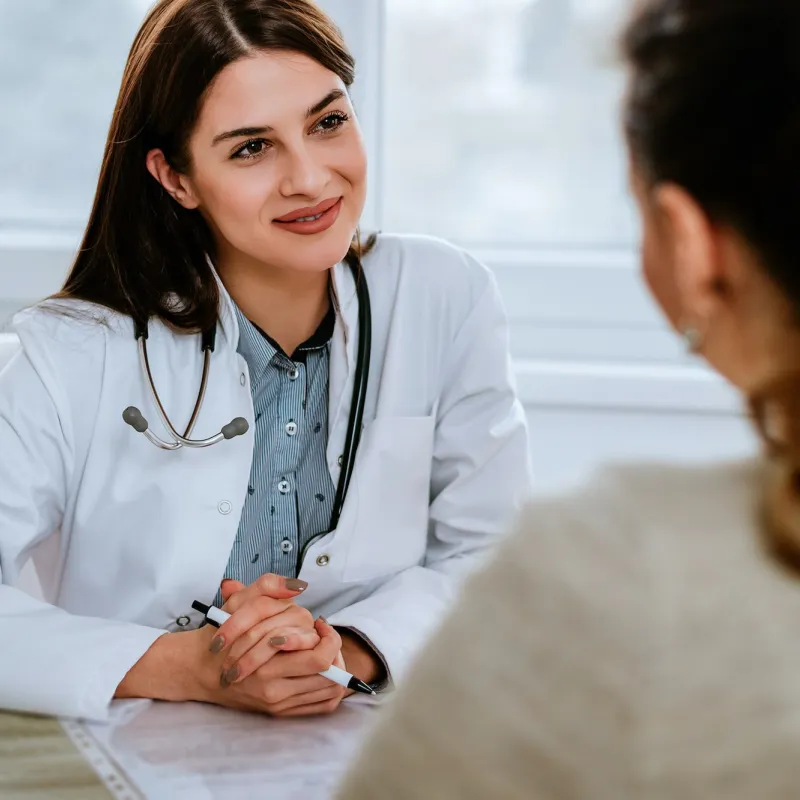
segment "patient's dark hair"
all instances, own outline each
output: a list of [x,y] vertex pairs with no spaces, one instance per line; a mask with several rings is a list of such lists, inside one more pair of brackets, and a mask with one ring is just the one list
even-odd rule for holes
[[[623,36],[623,51],[630,68],[630,82],[624,112],[624,125],[634,165],[651,186],[671,181],[687,189],[714,222],[736,229],[758,255],[762,267],[786,296],[800,323],[800,2],[796,0],[645,0],[639,4]],[[768,541],[773,550],[795,566],[800,566],[800,378],[788,377],[751,398],[753,410],[768,443],[770,480],[767,495]],[[780,437],[766,428],[767,418],[779,419]]]
[[[219,289],[205,256],[214,257],[214,241],[199,211],[183,209],[146,170],[147,151],[159,147],[173,168],[183,173],[191,169],[187,144],[208,88],[221,70],[234,61],[261,51],[292,51],[305,54],[336,74],[348,88],[354,80],[354,62],[336,25],[310,0],[160,0],[150,11],[137,34],[128,57],[105,148],[93,206],[80,250],[59,296],[92,301],[144,322],[155,315],[177,330],[194,331],[210,328],[218,319]],[[362,249],[357,236],[345,259],[356,265],[373,240]]]

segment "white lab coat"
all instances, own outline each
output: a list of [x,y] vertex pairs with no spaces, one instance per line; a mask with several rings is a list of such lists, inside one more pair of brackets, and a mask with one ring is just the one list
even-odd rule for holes
[[[198,626],[202,617],[191,609],[193,599],[211,602],[226,568],[248,485],[253,443],[253,413],[248,367],[237,351],[238,328],[229,297],[223,292],[221,318],[205,401],[193,435],[207,437],[240,415],[251,424],[247,434],[205,449],[160,450],[123,422],[121,412],[130,404],[140,408],[156,434],[168,438],[159,422],[139,363],[130,319],[90,305],[71,303],[72,313],[64,316],[33,308],[14,319],[21,346],[0,375],[0,708],[97,719],[105,719],[117,684],[159,635]],[[395,681],[451,600],[456,579],[501,533],[530,490],[526,424],[513,385],[504,313],[492,275],[466,253],[434,238],[382,235],[364,265],[372,301],[373,341],[363,432],[354,473],[338,528],[310,546],[299,574],[310,586],[299,601],[334,625],[355,627],[383,654]],[[333,270],[340,305],[331,348],[328,466],[336,484],[352,393],[358,305],[351,271],[342,263]],[[185,426],[195,402],[202,366],[199,336],[175,334],[160,323],[151,322],[148,350],[157,390],[175,426]],[[33,557],[46,603],[16,588],[22,568]]]

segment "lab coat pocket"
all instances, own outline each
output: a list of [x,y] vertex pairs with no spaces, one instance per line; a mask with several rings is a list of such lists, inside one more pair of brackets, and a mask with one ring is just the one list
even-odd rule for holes
[[357,485],[358,510],[348,549],[343,579],[349,582],[370,580],[394,573],[422,562],[426,549],[429,515],[431,469],[435,418],[431,417],[381,417],[366,425],[363,431],[352,481]]

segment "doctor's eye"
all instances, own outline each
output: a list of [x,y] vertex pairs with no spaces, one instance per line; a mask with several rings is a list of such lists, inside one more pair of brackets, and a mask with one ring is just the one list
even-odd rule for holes
[[245,160],[255,158],[263,154],[272,145],[266,140],[258,138],[249,140],[231,155],[231,159],[236,159]]
[[336,130],[343,126],[349,119],[349,115],[343,112],[336,111],[328,114],[324,117],[315,125],[313,130],[318,130],[323,133],[328,133]]

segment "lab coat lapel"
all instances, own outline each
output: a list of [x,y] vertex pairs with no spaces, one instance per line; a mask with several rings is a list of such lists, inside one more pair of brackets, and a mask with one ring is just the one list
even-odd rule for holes
[[332,272],[334,296],[336,304],[336,323],[331,344],[329,375],[329,403],[327,460],[334,483],[338,480],[339,468],[338,459],[343,450],[350,410],[355,373],[355,349],[358,333],[358,302],[356,292],[356,287],[350,267],[345,262],[341,262],[334,267]]
[[219,275],[211,259],[207,256],[207,262],[217,282],[220,300],[219,303],[219,326],[223,335],[230,344],[231,349],[235,351],[238,347],[239,333],[238,323],[232,300]]

